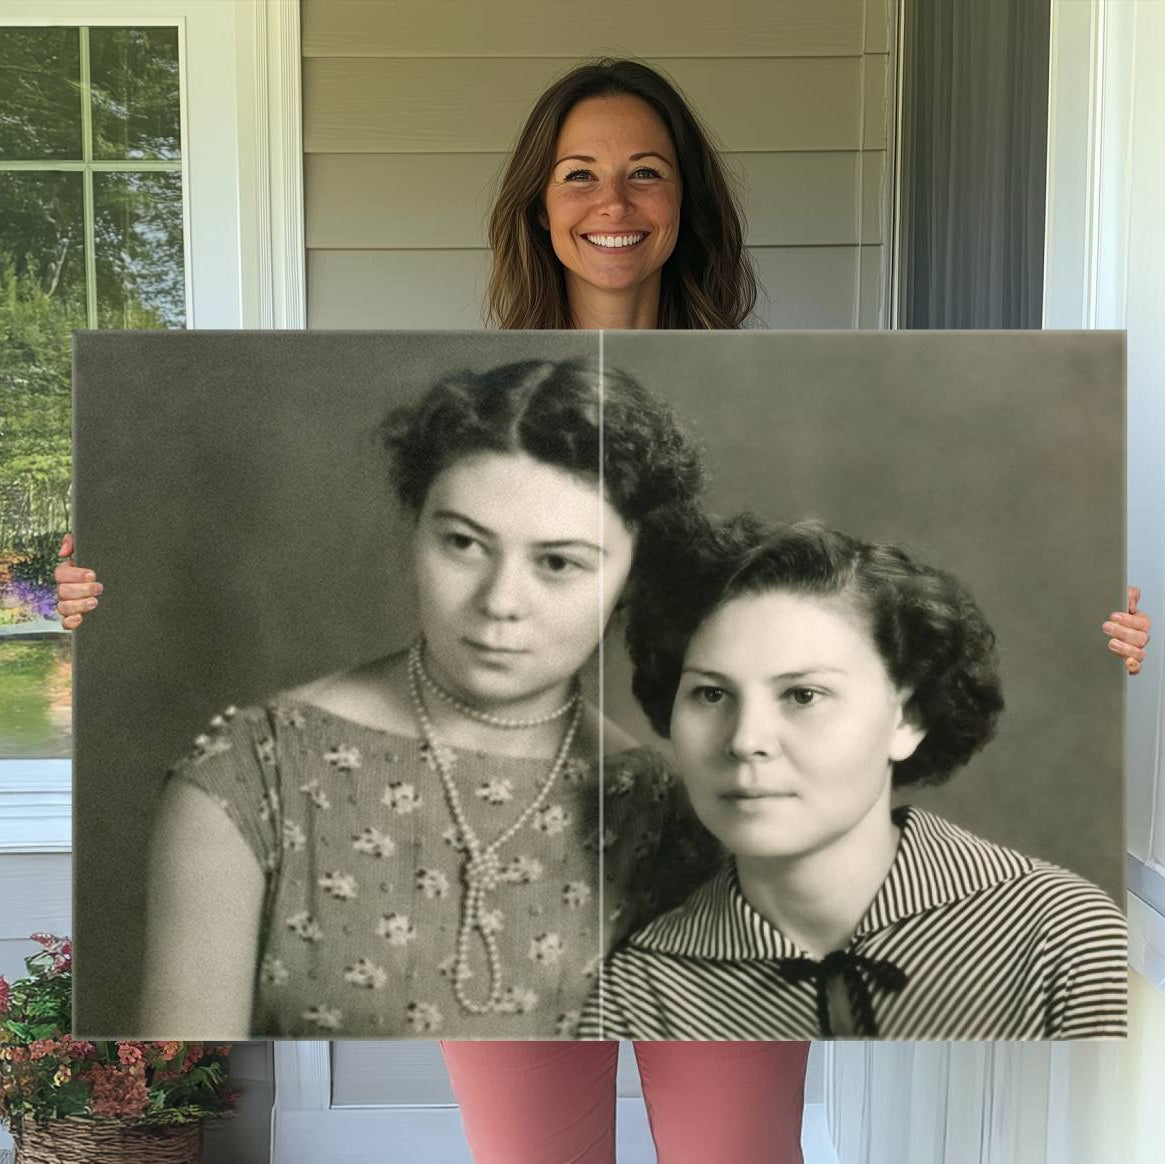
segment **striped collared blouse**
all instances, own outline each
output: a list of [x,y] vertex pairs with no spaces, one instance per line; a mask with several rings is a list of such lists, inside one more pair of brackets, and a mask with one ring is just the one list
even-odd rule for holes
[[984,840],[924,810],[908,806],[894,811],[902,835],[892,868],[846,947],[817,960],[788,940],[744,899],[732,863],[678,906],[631,935],[607,960],[601,993],[594,991],[582,1018],[579,1036],[655,1040],[815,1039],[840,1033],[895,1039],[1036,1039],[1123,1036],[1127,1029],[1127,930],[1124,915],[1102,890],[1072,872]]

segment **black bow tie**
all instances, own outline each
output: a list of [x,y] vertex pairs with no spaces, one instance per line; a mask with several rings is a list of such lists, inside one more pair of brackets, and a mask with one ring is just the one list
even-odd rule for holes
[[790,983],[813,981],[815,985],[817,1014],[822,1037],[832,1037],[834,1033],[830,1019],[827,990],[829,981],[840,974],[842,978],[854,1017],[857,1035],[876,1038],[879,1034],[873,1011],[870,983],[889,991],[897,992],[907,984],[906,973],[891,963],[844,950],[830,952],[820,961],[803,957],[778,959],[778,972]]

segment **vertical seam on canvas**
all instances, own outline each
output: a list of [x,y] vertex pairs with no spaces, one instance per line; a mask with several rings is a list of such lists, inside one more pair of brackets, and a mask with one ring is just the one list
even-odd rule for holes
[[[601,1038],[605,1033],[604,1012],[604,960],[605,916],[604,890],[605,878],[605,852],[603,844],[605,832],[605,628],[603,617],[605,570],[604,553],[600,553],[598,579],[599,594],[598,613],[598,772],[598,889],[597,966],[599,1033]],[[604,368],[604,330],[599,329],[598,408],[598,441],[599,479],[598,502],[600,548],[605,548],[605,447],[604,407],[605,401]]]

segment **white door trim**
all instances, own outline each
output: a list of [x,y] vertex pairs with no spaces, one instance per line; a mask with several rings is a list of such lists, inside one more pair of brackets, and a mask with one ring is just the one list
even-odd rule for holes
[[301,329],[306,326],[306,261],[303,182],[300,7],[298,0],[250,0],[237,6],[237,39],[240,76],[250,81],[239,85],[239,171],[241,327]]

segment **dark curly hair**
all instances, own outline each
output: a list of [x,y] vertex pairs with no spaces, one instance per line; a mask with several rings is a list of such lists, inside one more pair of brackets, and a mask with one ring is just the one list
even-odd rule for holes
[[633,690],[656,732],[666,737],[686,650],[693,635],[711,614],[735,597],[772,591],[847,598],[863,616],[890,679],[899,689],[912,691],[906,710],[927,733],[911,757],[892,765],[895,786],[943,783],[993,737],[1003,702],[993,631],[965,587],[953,575],[919,562],[898,546],[866,542],[813,521],[790,524],[768,523],[748,513],[726,521],[700,520],[689,513],[682,524],[658,531],[644,551],[644,560],[628,614],[627,641],[634,668]]
[[584,361],[527,361],[507,364],[483,373],[461,372],[435,383],[416,403],[393,409],[380,427],[381,437],[391,459],[391,480],[401,506],[415,517],[420,512],[433,481],[461,458],[481,452],[521,453],[598,484],[601,457],[604,495],[628,527],[636,532],[662,515],[693,507],[703,487],[703,470],[698,448],[681,428],[671,409],[628,375]]

